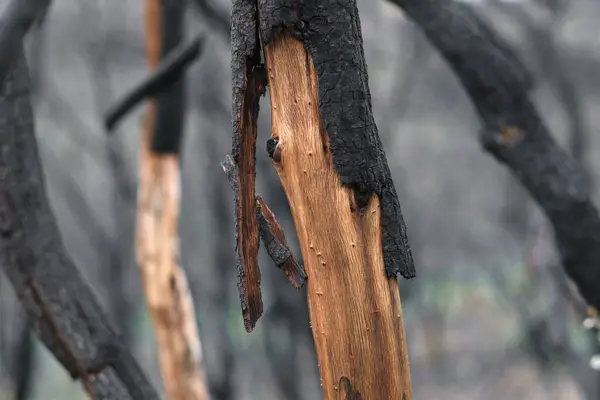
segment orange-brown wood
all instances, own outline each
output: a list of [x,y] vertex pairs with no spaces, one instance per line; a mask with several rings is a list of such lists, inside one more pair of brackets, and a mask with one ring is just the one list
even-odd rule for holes
[[372,400],[403,399],[412,399],[409,365],[397,279],[386,277],[383,261],[379,199],[374,195],[362,212],[354,206],[352,190],[341,185],[339,174],[335,171],[328,145],[327,133],[323,130],[318,107],[318,81],[311,57],[305,50],[303,44],[290,37],[282,37],[274,40],[265,47],[265,55],[269,80],[272,117],[272,137],[279,137],[278,150],[281,161],[274,164],[287,196],[299,238],[308,279],[307,290],[313,336],[315,341],[325,399],[367,399]]
[[[208,396],[204,372],[201,365],[201,344],[197,328],[193,303],[184,271],[179,265],[179,246],[178,227],[180,196],[180,176],[178,156],[152,153],[150,145],[157,105],[155,99],[151,99],[142,134],[139,157],[139,180],[136,237],[136,254],[145,292],[146,300],[156,334],[160,367],[167,398],[171,400],[206,400]],[[145,0],[145,14],[148,65],[153,68],[159,63],[161,51],[160,34],[161,0]]]
[[254,83],[252,78],[246,73],[245,79],[246,87],[245,94],[242,100],[242,117],[240,121],[240,151],[235,160],[238,166],[237,179],[236,204],[238,209],[236,213],[237,245],[238,256],[243,270],[238,272],[243,288],[242,296],[244,325],[247,332],[251,332],[263,311],[263,306],[260,286],[261,276],[258,262],[259,240],[259,228],[256,216],[255,189],[255,162],[257,130],[257,116],[255,100],[252,95]]

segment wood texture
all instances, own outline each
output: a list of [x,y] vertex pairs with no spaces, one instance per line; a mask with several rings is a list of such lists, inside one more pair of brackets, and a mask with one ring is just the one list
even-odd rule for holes
[[[136,235],[136,254],[142,277],[147,303],[153,322],[157,341],[160,366],[167,398],[173,400],[200,400],[209,399],[204,372],[201,366],[201,345],[196,323],[193,303],[185,274],[179,263],[179,246],[178,227],[180,196],[179,158],[177,154],[158,154],[150,149],[156,116],[157,102],[153,98],[146,118],[140,146],[138,204]],[[146,0],[147,59],[151,69],[158,65],[161,54],[160,32],[161,4],[159,0]]]
[[272,138],[278,138],[279,161],[274,164],[288,198],[299,238],[308,279],[307,289],[313,334],[316,345],[325,399],[411,399],[410,373],[397,279],[386,277],[383,257],[382,240],[381,211],[378,195],[371,196],[364,208],[357,206],[353,189],[341,184],[340,176],[335,170],[327,136],[320,118],[317,75],[311,57],[300,42],[288,36],[281,36],[271,40],[264,49],[270,90],[272,118]]
[[260,65],[260,43],[256,24],[257,8],[254,0],[234,0],[232,3],[231,26],[232,41],[231,52],[232,84],[232,125],[233,131],[231,157],[236,167],[235,180],[232,185],[234,190],[236,219],[236,256],[238,275],[238,290],[242,311],[244,326],[247,332],[251,332],[263,311],[263,305],[260,286],[261,276],[258,261],[258,253],[260,241],[259,232],[259,223],[257,218],[255,200],[256,164],[255,160],[259,101],[264,85],[263,79],[264,72]]

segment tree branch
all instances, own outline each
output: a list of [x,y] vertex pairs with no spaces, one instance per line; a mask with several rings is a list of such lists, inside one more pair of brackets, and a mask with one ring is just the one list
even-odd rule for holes
[[110,323],[71,259],[66,252],[47,197],[34,132],[33,117],[29,97],[30,85],[26,63],[21,48],[12,71],[0,87],[0,249],[2,265],[32,321],[34,327],[41,339],[73,377],[81,380],[91,398],[129,399],[159,399],[156,393],[127,349],[123,347],[119,335]]
[[50,0],[13,0],[5,6],[0,14],[0,55],[0,83],[3,82],[9,72],[21,50],[22,42],[24,37],[38,17],[45,18],[46,10],[50,4]]
[[203,36],[199,34],[190,43],[181,45],[168,54],[155,69],[153,69],[147,77],[124,96],[106,112],[104,120],[105,126],[110,133],[119,120],[127,114],[133,108],[143,100],[153,96],[166,89],[181,77],[184,72],[191,64],[195,60],[201,55],[204,40]]
[[596,309],[600,309],[600,218],[596,206],[592,203],[584,172],[579,164],[556,143],[546,127],[529,97],[531,79],[511,50],[483,21],[470,7],[453,1],[437,0],[390,0],[402,8],[413,21],[420,26],[430,41],[445,58],[465,89],[477,111],[483,126],[480,137],[484,149],[512,170],[543,210],[554,228],[556,241],[566,273],[574,281],[585,300]]

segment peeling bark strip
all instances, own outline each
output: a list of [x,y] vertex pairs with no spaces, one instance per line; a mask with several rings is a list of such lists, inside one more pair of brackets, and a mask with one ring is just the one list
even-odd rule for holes
[[295,258],[287,245],[283,229],[277,221],[274,214],[259,194],[256,199],[257,207],[257,213],[260,223],[260,237],[266,248],[267,252],[277,267],[283,271],[288,278],[291,284],[298,289],[302,287],[306,279],[306,275],[303,268]]
[[45,191],[45,183],[39,159],[29,95],[30,83],[22,46],[13,64],[13,68],[0,87],[0,249],[1,263],[16,291],[39,337],[73,377],[81,380],[90,397],[100,399],[159,399],[156,393],[127,349],[122,348],[120,334],[116,332],[74,264],[66,252]]
[[[283,230],[277,221],[274,214],[259,194],[257,195],[255,209],[257,219],[259,222],[259,230],[260,238],[265,246],[268,254],[279,269],[283,271],[292,285],[298,289],[303,286],[306,279],[306,274],[303,268],[293,255],[287,244]],[[237,167],[229,154],[221,164],[221,165],[235,194],[237,188]]]
[[408,279],[415,276],[415,267],[398,198],[372,113],[367,71],[364,55],[360,23],[355,0],[259,0],[260,30],[263,45],[267,46],[281,33],[288,32],[303,42],[314,63],[318,78],[319,108],[323,126],[327,134],[323,145],[328,146],[333,158],[333,165],[341,177],[341,183],[354,189],[359,208],[365,205],[374,193],[381,201],[382,241],[385,269],[389,277],[399,274]]
[[484,148],[498,160],[512,170],[543,210],[554,228],[555,237],[565,270],[577,286],[584,299],[593,307],[600,310],[600,219],[597,207],[592,202],[586,180],[585,172],[575,160],[559,147],[547,129],[529,97],[531,79],[510,49],[483,21],[469,6],[447,0],[392,0],[403,9],[409,17],[422,28],[430,41],[446,59],[466,90],[478,112],[484,128],[481,132],[480,139]]
[[251,332],[263,311],[263,306],[260,289],[260,272],[258,262],[259,236],[259,226],[256,214],[255,195],[255,160],[259,98],[264,92],[265,78],[264,69],[260,62],[260,46],[256,22],[257,10],[252,0],[235,0],[232,5],[232,59],[231,63],[233,78],[233,143],[231,156],[237,168],[236,179],[234,186],[236,217],[236,252],[238,267],[238,288],[243,314],[244,325],[247,332]]
[[[152,140],[155,135],[172,135],[169,139],[179,140],[184,125],[168,122],[172,119],[183,119],[182,111],[169,109],[163,112],[164,133],[155,131],[157,113],[166,101],[174,100],[174,96],[184,96],[183,87],[173,86],[180,89],[170,92],[168,96],[158,100],[152,98],[141,140],[139,162],[139,180],[136,237],[136,255],[141,274],[148,307],[156,333],[159,362],[167,398],[171,400],[205,400],[209,398],[202,362],[202,349],[196,322],[196,314],[184,270],[180,265],[178,227],[180,200],[180,162],[177,154],[160,154],[152,149]],[[150,68],[158,65],[161,53],[166,54],[177,41],[161,45],[161,31],[182,28],[169,25],[173,23],[181,23],[181,18],[160,18],[165,11],[160,0],[146,0],[145,6],[146,18],[147,56]],[[183,100],[177,100],[176,104],[183,104]],[[179,7],[177,12],[183,12],[183,7]]]

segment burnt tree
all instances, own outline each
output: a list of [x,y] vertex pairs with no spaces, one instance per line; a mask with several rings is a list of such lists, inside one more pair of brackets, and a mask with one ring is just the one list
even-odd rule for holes
[[585,171],[577,161],[557,144],[539,114],[530,97],[532,78],[510,48],[482,19],[471,7],[451,0],[390,0],[400,7],[423,31],[434,47],[440,52],[456,75],[470,98],[482,123],[482,127],[479,138],[484,149],[513,172],[544,212],[553,228],[556,243],[566,272],[588,304],[596,309],[600,309],[600,216],[597,208],[592,201]]
[[237,251],[239,274],[238,284],[246,329],[251,331],[262,312],[259,271],[257,258],[261,223],[254,210],[255,156],[259,99],[269,85],[273,130],[266,147],[290,204],[306,268],[309,310],[325,398],[412,399],[409,367],[397,277],[413,278],[416,274],[398,199],[373,116],[358,12],[355,1],[235,0],[232,7],[233,147],[229,160],[236,172],[233,182],[236,200]]

